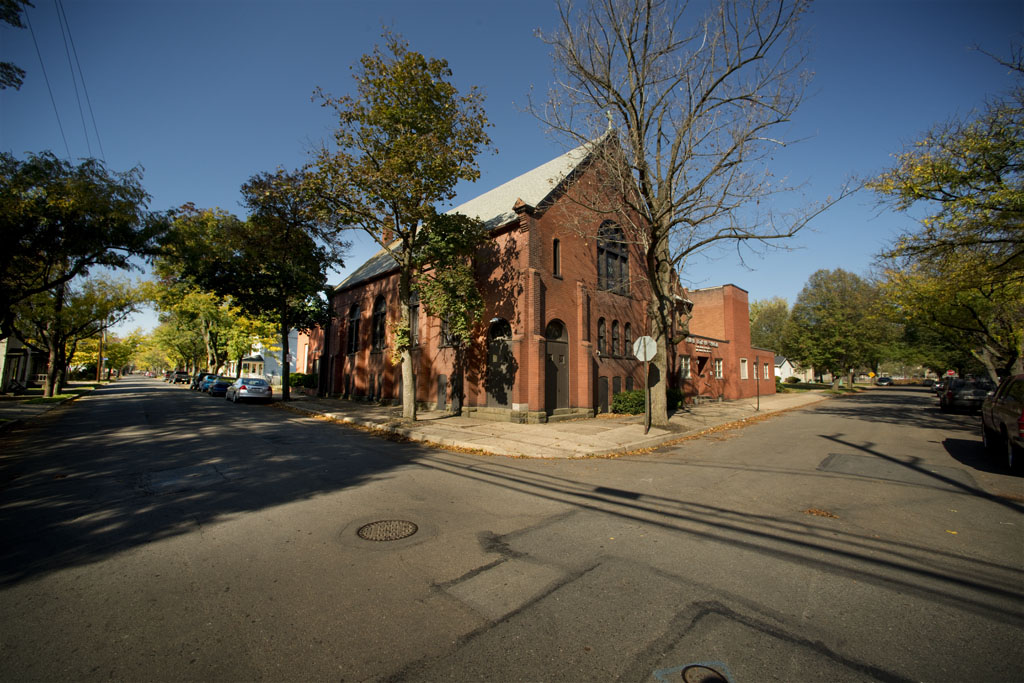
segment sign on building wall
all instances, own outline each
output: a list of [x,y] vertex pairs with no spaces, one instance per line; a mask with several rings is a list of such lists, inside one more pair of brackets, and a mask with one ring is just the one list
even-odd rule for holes
[[700,337],[686,337],[685,342],[694,346],[695,350],[699,352],[711,353],[713,349],[717,349],[720,344],[716,341]]

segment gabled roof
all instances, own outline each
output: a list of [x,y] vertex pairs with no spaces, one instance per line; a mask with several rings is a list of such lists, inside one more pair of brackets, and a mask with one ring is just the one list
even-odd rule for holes
[[[513,207],[519,202],[532,207],[543,206],[589,157],[593,149],[606,138],[607,134],[596,140],[588,142],[446,212],[451,215],[457,213],[481,220],[487,230],[493,230],[503,226],[516,219],[517,215]],[[346,289],[397,269],[397,265],[389,250],[381,249],[335,287],[335,291]],[[398,241],[390,245],[390,251],[398,251]]]

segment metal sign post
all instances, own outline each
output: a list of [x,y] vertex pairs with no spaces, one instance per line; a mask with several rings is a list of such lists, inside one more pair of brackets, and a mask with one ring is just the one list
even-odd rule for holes
[[655,340],[649,336],[645,335],[637,338],[633,345],[633,352],[635,357],[640,360],[644,361],[645,405],[645,435],[649,432],[651,421],[650,396],[650,384],[649,367],[648,362],[653,359],[657,351],[657,346]]

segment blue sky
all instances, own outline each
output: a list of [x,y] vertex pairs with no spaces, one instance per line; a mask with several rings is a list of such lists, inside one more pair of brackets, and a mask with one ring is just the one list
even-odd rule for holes
[[[335,129],[331,113],[310,99],[315,86],[337,95],[351,91],[351,67],[380,40],[382,26],[391,26],[423,54],[448,59],[460,90],[478,85],[484,92],[495,152],[480,157],[481,180],[459,186],[458,204],[560,154],[565,149],[525,109],[531,86],[543,97],[552,78],[549,51],[533,32],[555,28],[557,14],[552,0],[487,1],[439,0],[294,0],[288,1],[62,0],[92,111],[79,87],[80,112],[54,0],[37,0],[29,15],[33,32],[0,25],[0,59],[14,62],[29,72],[22,90],[0,90],[0,149],[19,156],[48,149],[71,158],[102,155],[113,170],[142,166],[152,209],[164,210],[187,202],[241,212],[238,188],[253,173],[304,164],[311,149]],[[802,185],[801,193],[786,202],[817,201],[836,192],[846,178],[877,175],[899,151],[936,123],[969,114],[991,95],[1007,90],[1013,79],[974,45],[1004,56],[1024,32],[1024,2],[998,0],[821,0],[804,20],[810,54],[807,68],[815,73],[806,100],[786,133],[787,139],[806,139],[777,155],[772,171]],[[692,259],[682,277],[690,288],[735,283],[757,300],[779,295],[792,303],[814,270],[839,267],[867,275],[887,241],[912,224],[910,217],[881,210],[870,193],[846,199],[787,244],[790,249],[745,256],[745,267],[732,249]],[[355,246],[346,265],[355,267],[376,250],[368,240],[353,233]],[[152,328],[156,317],[148,313],[127,324]],[[37,44],[50,85],[48,92],[36,48]]]

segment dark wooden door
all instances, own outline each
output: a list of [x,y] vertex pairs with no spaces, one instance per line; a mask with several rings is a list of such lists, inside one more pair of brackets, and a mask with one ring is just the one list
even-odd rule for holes
[[568,343],[564,341],[557,341],[547,340],[546,345],[545,396],[546,411],[550,414],[555,410],[569,407]]

